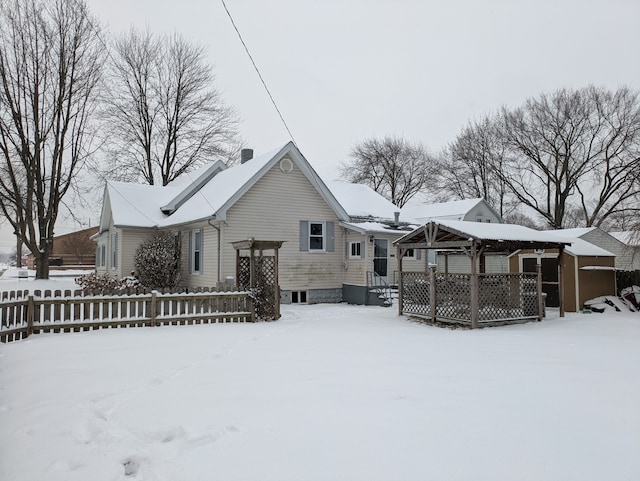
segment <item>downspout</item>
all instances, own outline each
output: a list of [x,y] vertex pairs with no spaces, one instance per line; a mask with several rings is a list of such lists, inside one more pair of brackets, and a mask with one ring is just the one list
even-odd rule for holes
[[212,224],[212,220],[216,217],[208,219],[208,224],[217,231],[217,282],[220,283],[221,268],[220,264],[221,258],[221,230],[217,225]]

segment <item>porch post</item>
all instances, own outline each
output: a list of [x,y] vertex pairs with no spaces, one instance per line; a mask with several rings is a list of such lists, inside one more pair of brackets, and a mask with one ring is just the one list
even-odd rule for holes
[[429,267],[429,293],[430,299],[429,297],[431,319],[434,323],[436,320],[436,289],[435,282],[436,284],[435,276],[435,272],[436,266],[433,265]]
[[[559,313],[560,317],[564,317],[565,313],[564,287],[564,270],[563,261],[564,245],[560,245],[559,250],[558,259],[559,281]],[[576,310],[578,307],[576,305]]]
[[479,294],[478,289],[478,276],[476,264],[477,256],[477,250],[476,245],[474,242],[471,247],[471,284],[470,288],[471,328],[474,329],[478,327]]
[[275,246],[274,250],[275,272],[274,286],[276,314],[278,320],[281,316],[280,296],[279,277],[279,248]]
[[543,317],[543,307],[542,284],[542,277],[541,264],[537,262],[536,266],[537,282],[537,290],[538,312],[538,320],[541,321]]
[[398,280],[398,315],[401,315],[403,311],[403,256],[404,252],[402,248],[398,244],[397,249],[398,269],[399,273]]

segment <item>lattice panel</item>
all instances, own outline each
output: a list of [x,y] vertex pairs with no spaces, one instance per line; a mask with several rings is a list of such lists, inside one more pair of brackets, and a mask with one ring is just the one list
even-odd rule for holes
[[536,274],[519,273],[517,274],[480,274],[479,279],[479,321],[513,320],[538,316],[538,299]]
[[431,316],[430,299],[430,286],[428,274],[419,272],[402,272],[403,297],[403,312],[425,316]]
[[471,317],[470,297],[471,293],[471,274],[450,274],[436,273],[436,312],[438,318],[455,320],[470,321]]
[[238,260],[238,287],[242,290],[252,290],[254,297],[256,315],[259,319],[266,320],[278,319],[278,310],[276,293],[278,288],[276,284],[276,261],[274,256],[253,257],[254,265],[254,277],[253,288],[250,283],[251,263],[251,257],[240,257]]
[[238,267],[237,278],[238,288],[241,290],[249,290],[251,286],[250,285],[250,257],[239,257],[237,269]]

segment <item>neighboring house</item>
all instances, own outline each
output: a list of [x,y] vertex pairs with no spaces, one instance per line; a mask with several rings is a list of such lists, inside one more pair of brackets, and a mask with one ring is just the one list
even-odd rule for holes
[[[502,219],[499,213],[483,198],[475,198],[431,204],[408,203],[401,209],[401,218],[406,221],[417,224],[424,224],[431,220],[451,220],[490,223],[502,223]],[[466,273],[470,272],[470,261],[468,257],[457,250],[439,250],[437,251],[428,251],[427,256],[429,264],[437,264],[437,270],[441,271]],[[508,272],[507,258],[503,255],[491,255],[486,258],[488,272]]]
[[[582,239],[606,250],[615,255],[615,266],[617,270],[624,271],[631,271],[640,269],[640,259],[636,259],[633,247],[627,244],[614,235],[610,234],[599,228],[595,227],[561,229],[554,231],[559,235],[567,237]],[[617,234],[622,237],[620,233]]]
[[221,161],[213,162],[196,172],[184,175],[164,187],[108,181],[105,190],[99,232],[94,238],[98,245],[97,271],[119,277],[129,275],[134,269],[135,252],[145,237],[157,229],[172,231],[178,235],[182,246],[182,280],[187,287],[211,286],[236,278],[236,253],[231,243],[248,239],[285,241],[279,251],[279,280],[282,302],[341,302],[344,290],[352,292],[351,285],[366,288],[373,271],[389,280],[395,265],[390,243],[404,233],[397,216],[398,208],[365,186],[336,182],[326,185],[292,142],[253,159],[243,151],[243,163],[229,168]]
[[[583,308],[584,302],[599,296],[616,295],[615,254],[573,235],[581,233],[572,229],[566,230],[544,231],[554,235],[563,240],[572,242],[563,251],[562,260],[564,272],[564,300],[565,310],[569,312],[577,312]],[[558,249],[551,249],[535,252],[529,249],[514,252],[509,257],[509,271],[514,272],[535,272],[537,262],[541,264],[542,271],[543,291],[547,294],[546,305],[552,307],[557,307],[559,303],[558,262]]]
[[405,220],[422,224],[427,222],[432,219],[469,221],[473,222],[502,223],[502,219],[498,212],[483,198],[475,198],[431,204],[408,203],[401,209],[401,217]]
[[[90,238],[99,231],[97,226],[53,237],[53,242],[52,249],[49,256],[49,264],[56,269],[93,269],[95,265],[96,245]],[[35,269],[35,257],[30,253],[26,259],[26,264],[28,268]]]
[[616,231],[608,233],[623,245],[623,251],[620,255],[625,261],[624,267],[620,268],[628,271],[640,271],[640,231]]

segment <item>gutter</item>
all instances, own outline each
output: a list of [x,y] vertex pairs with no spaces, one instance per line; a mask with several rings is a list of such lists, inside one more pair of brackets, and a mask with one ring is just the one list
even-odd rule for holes
[[215,215],[207,220],[208,224],[217,231],[217,282],[220,283],[221,267],[220,263],[221,259],[221,229],[217,226],[211,223],[215,219]]

